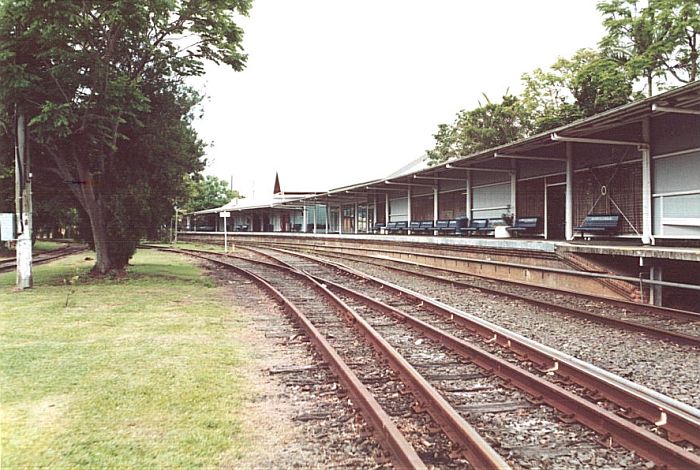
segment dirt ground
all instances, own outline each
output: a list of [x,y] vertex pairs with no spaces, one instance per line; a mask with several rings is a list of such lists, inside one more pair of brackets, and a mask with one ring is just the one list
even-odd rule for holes
[[236,332],[236,341],[249,346],[245,366],[241,368],[250,387],[248,399],[240,417],[244,428],[243,432],[253,444],[251,451],[242,457],[228,456],[219,463],[222,468],[270,469],[275,468],[382,468],[386,466],[386,460],[362,418],[353,408],[351,402],[305,338],[280,308],[249,280],[210,265],[204,265],[210,275],[225,287],[225,301],[236,305],[239,315],[230,321],[240,323],[230,330]]

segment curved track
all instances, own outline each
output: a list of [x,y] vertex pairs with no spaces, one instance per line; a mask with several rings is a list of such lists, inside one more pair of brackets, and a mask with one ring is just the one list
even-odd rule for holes
[[[474,386],[467,383],[447,385],[443,381],[461,377],[482,378],[472,369],[476,367],[491,380],[492,373],[526,393],[516,400],[504,392],[512,400],[478,405],[476,409],[480,416],[486,416],[489,408],[497,414],[510,407],[516,410],[529,410],[524,398],[545,403],[560,411],[570,420],[582,423],[595,431],[653,461],[674,468],[681,468],[700,464],[698,457],[649,431],[649,426],[663,427],[670,439],[677,434],[691,441],[693,433],[697,437],[698,424],[693,415],[673,406],[673,402],[650,397],[638,391],[634,392],[607,376],[599,376],[564,355],[557,356],[548,348],[538,349],[523,338],[495,326],[477,322],[460,312],[409,291],[347,269],[337,280],[339,267],[320,264],[320,260],[295,254],[266,251],[257,255],[275,258],[277,265],[286,263],[294,269],[307,271],[345,302],[355,304],[356,310],[366,312],[366,321],[382,332],[386,329],[385,340],[405,355],[407,362],[417,361],[415,369],[433,371],[432,383],[440,390],[448,402],[459,402],[466,387],[471,393],[478,393],[481,386],[491,390],[499,388],[493,384]],[[589,388],[583,391],[588,400],[537,376],[533,371],[533,364],[539,365],[545,375],[555,372],[561,376],[575,376],[575,380]],[[634,402],[634,410],[652,422],[639,426],[605,409],[605,404],[624,402],[627,407]],[[454,335],[463,335],[465,327],[477,335],[488,338],[485,342],[494,350],[486,351]],[[423,399],[424,405],[447,434],[451,434],[431,404]],[[605,395],[604,407],[589,400],[593,391]],[[381,299],[372,286],[401,299]],[[518,355],[528,357],[529,366],[516,365]],[[418,340],[407,342],[401,338],[413,338],[417,331],[421,336]],[[442,325],[434,319],[441,315],[447,315],[448,320],[442,319]],[[348,281],[352,276],[357,280],[354,286]],[[370,298],[358,291],[371,292]],[[259,259],[247,262],[260,264]]]
[[[67,246],[54,250],[39,254],[33,257],[32,262],[33,265],[43,264],[58,259],[77,253],[87,250],[84,246]],[[4,272],[11,271],[16,269],[16,260],[13,258],[0,261],[0,272]]]

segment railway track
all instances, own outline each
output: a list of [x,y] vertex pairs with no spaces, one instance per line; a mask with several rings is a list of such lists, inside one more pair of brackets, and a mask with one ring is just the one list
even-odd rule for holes
[[[303,270],[325,289],[333,291],[342,303],[349,304],[363,316],[354,319],[355,324],[364,322],[383,334],[384,340],[404,357],[414,370],[423,372],[422,376],[459,414],[474,418],[475,426],[501,445],[497,449],[517,465],[530,466],[544,456],[560,462],[588,451],[599,459],[592,433],[583,429],[566,430],[566,426],[579,426],[557,422],[555,409],[567,416],[569,421],[582,423],[608,439],[608,444],[618,443],[644,457],[670,468],[681,468],[700,465],[700,459],[695,455],[650,431],[647,426],[639,426],[614,414],[590,399],[592,389],[599,395],[602,390],[614,397],[602,405],[609,405],[624,396],[629,410],[631,393],[618,384],[589,388],[587,397],[583,398],[536,375],[532,364],[545,368],[543,374],[555,372],[561,376],[581,368],[579,364],[569,364],[565,358],[553,357],[550,350],[537,351],[515,335],[490,327],[471,325],[471,330],[485,339],[490,351],[463,340],[466,316],[408,291],[356,273],[337,274],[338,268],[320,264],[318,260],[289,253],[258,252],[257,256],[277,259],[274,263],[267,261],[266,269],[281,270]],[[697,421],[667,403],[661,412],[658,403],[638,393],[635,404],[643,414],[652,415],[655,422],[646,424],[665,429],[669,438],[697,431]],[[433,406],[423,397],[419,400],[448,436],[455,442],[454,436]],[[522,445],[509,444],[509,437],[503,430],[518,429],[521,439],[524,434],[535,441]],[[606,382],[589,371],[579,372],[576,378],[591,387],[592,381]],[[556,436],[576,436],[576,445],[585,447],[576,449],[570,438],[557,441]],[[440,308],[447,317],[436,323],[436,314]],[[245,262],[260,266],[263,261],[252,259],[243,262],[239,257],[237,263]],[[616,466],[603,459],[595,464]],[[526,362],[516,356],[528,356]],[[618,454],[607,453],[609,459]],[[385,298],[390,291],[394,298]],[[311,298],[303,295],[298,300]],[[519,391],[510,390],[514,385]],[[524,367],[517,362],[529,364]],[[362,294],[371,292],[370,297]]]
[[555,313],[588,320],[629,331],[636,331],[653,337],[687,345],[700,347],[700,314],[695,312],[638,304],[631,302],[609,299],[602,299],[587,295],[559,292],[551,289],[526,286],[507,281],[495,281],[446,268],[438,268],[423,264],[395,258],[333,252],[321,249],[320,253],[329,258],[356,261],[399,272],[480,291],[484,293],[525,302]]
[[[440,396],[375,330],[343,302],[318,282],[294,270],[244,259],[227,259],[219,255],[197,255],[206,259],[224,265],[252,278],[291,310],[310,338],[337,374],[346,389],[350,391],[354,402],[360,406],[367,421],[371,423],[398,468],[427,468],[426,465],[442,468],[459,467],[467,462],[459,459],[466,457],[477,468],[509,468],[507,464]],[[427,413],[412,407],[417,400],[429,405]],[[407,396],[407,389],[414,396]],[[392,366],[387,368],[386,361]]]
[[[33,257],[32,262],[33,265],[42,264],[87,250],[84,246],[67,246],[62,248],[39,254]],[[11,271],[16,269],[16,260],[13,258],[0,261],[0,272],[4,272]]]

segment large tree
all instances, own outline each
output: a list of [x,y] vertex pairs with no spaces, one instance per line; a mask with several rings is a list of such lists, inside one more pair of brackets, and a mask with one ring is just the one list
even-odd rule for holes
[[[89,220],[97,256],[94,271],[101,273],[123,266],[128,260],[133,240],[124,241],[124,233],[131,228],[118,221],[134,221],[126,215],[132,211],[148,216],[141,209],[150,203],[145,188],[161,175],[174,178],[176,187],[197,165],[172,165],[168,146],[179,144],[178,153],[184,156],[187,146],[199,158],[201,146],[192,131],[187,118],[193,104],[192,95],[177,82],[180,77],[203,74],[203,61],[209,60],[242,70],[246,58],[241,50],[242,30],[236,25],[237,15],[247,15],[250,0],[27,0],[2,3],[0,7],[0,99],[4,108],[25,114],[30,122],[29,135],[34,165],[54,172],[65,182]],[[173,143],[164,142],[173,123],[179,136]],[[158,179],[159,186],[150,186],[155,194],[164,189],[168,182]],[[162,106],[171,106],[164,114]]]
[[627,103],[637,97],[632,88],[632,81],[623,68],[619,66],[616,62],[599,51],[588,49],[581,49],[570,58],[560,58],[547,70],[537,69],[530,73],[523,74],[522,81],[524,87],[521,98],[531,117],[534,132],[540,132],[567,124],[577,119],[584,118]]
[[192,212],[221,206],[231,201],[232,199],[240,197],[238,191],[230,189],[226,181],[215,176],[207,175],[205,177],[192,181],[188,197],[182,206],[182,209],[188,212]]
[[486,102],[471,110],[461,110],[452,124],[440,124],[437,132],[434,136],[436,143],[434,148],[426,151],[432,163],[439,163],[451,158],[463,156],[515,140],[526,136],[530,128],[529,116],[522,102],[515,96],[507,94],[497,103],[491,102],[488,97],[484,96]]
[[649,96],[653,95],[655,80],[663,87],[668,85],[667,76],[681,83],[687,83],[696,80],[700,71],[700,2],[696,0],[649,0],[645,2],[634,0],[607,0],[599,2],[598,9],[604,14],[604,23],[607,33],[600,43],[604,51],[623,65],[631,75],[644,81]]
[[607,35],[601,40],[600,44],[605,54],[614,59],[623,66],[630,75],[643,81],[648,96],[653,96],[655,80],[664,80],[666,72],[665,62],[674,49],[674,34],[672,26],[672,20],[668,14],[662,13],[653,5],[653,1],[648,2],[649,6],[637,0],[606,0],[598,3],[598,9],[603,15],[604,19],[603,24],[607,31]]

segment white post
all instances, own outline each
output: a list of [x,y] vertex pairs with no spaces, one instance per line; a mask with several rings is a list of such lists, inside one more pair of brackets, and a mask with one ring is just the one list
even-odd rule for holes
[[177,244],[178,221],[178,210],[177,206],[174,207],[175,211],[175,220],[174,227],[175,227],[174,231],[173,244]]
[[224,242],[225,253],[229,252],[228,251],[227,234],[227,218],[225,215],[224,220]]
[[[407,191],[407,220],[408,218],[407,224],[409,228],[412,220],[412,206],[411,202],[412,196],[412,189],[410,185],[409,184]],[[410,229],[411,228],[407,229],[407,234],[411,233]]]
[[436,185],[433,189],[433,195],[434,199],[433,210],[434,213],[433,218],[433,222],[436,223],[439,217],[439,189],[438,184],[436,181]]
[[[433,196],[434,200],[433,209],[434,214],[433,215],[433,223],[435,228],[435,226],[439,217],[439,183],[436,179],[435,183],[435,187],[433,189]],[[437,230],[433,230],[433,236],[438,234]]]
[[574,174],[573,169],[573,142],[566,142],[566,175],[565,198],[565,236],[566,240],[572,240],[574,235],[573,234],[573,178]]
[[[511,175],[511,208],[510,212],[513,217],[513,222],[515,222],[516,216],[516,203],[517,177],[517,173],[515,169]],[[515,160],[513,162],[515,165]]]
[[385,194],[385,226],[389,224],[390,218],[390,201],[389,194],[387,191]]
[[466,207],[466,215],[471,222],[472,216],[472,188],[471,171],[467,170],[466,173],[466,199],[465,203]]
[[302,228],[299,232],[306,233],[307,229],[307,207],[305,203],[304,203],[302,211]]
[[16,264],[17,268],[16,279],[16,287],[21,290],[31,288],[33,284],[32,267],[32,228],[31,173],[30,159],[26,144],[26,124],[23,112],[19,112],[17,122],[17,145],[15,149],[16,155],[15,161],[16,207],[18,226],[22,231],[18,234],[16,246]]
[[359,222],[358,213],[358,204],[356,201],[354,204],[354,233],[357,234],[358,232],[358,226]]
[[642,159],[642,243],[646,245],[651,244],[652,236],[652,182],[651,167],[652,163],[651,159],[650,136],[650,121],[647,117],[642,123],[642,129],[643,141],[650,145],[641,149]]
[[317,214],[318,206],[314,201],[313,225],[313,233],[316,234],[317,232]]
[[325,233],[328,234],[330,222],[330,212],[329,210],[330,206],[329,204],[325,204],[326,214]]

